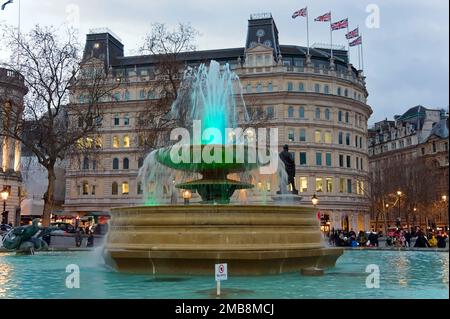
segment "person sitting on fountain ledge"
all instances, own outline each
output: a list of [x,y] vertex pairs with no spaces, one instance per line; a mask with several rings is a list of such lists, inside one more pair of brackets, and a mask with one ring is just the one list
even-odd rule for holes
[[[289,151],[289,147],[286,143],[286,145],[284,145],[283,150],[279,155],[280,158],[284,164],[286,172],[288,176],[288,185],[292,185],[292,194],[297,195],[299,193],[295,186],[295,179],[294,181],[296,167],[295,169],[295,161],[292,155]],[[276,193],[281,194],[285,193],[284,188],[285,190],[285,186],[281,185],[280,189],[282,189]]]

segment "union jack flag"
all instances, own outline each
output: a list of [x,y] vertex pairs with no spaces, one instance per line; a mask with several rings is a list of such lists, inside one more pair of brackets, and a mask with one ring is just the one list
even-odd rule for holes
[[329,12],[325,14],[318,17],[314,19],[314,21],[323,22],[327,22],[331,20],[331,12]]
[[359,36],[359,28],[357,28],[347,33],[346,36],[347,39],[351,39]]
[[359,36],[359,37],[355,39],[355,40],[350,43],[349,44],[350,47],[357,46],[357,45],[361,45],[362,43],[362,36]]
[[305,17],[307,16],[307,7],[303,8],[293,13],[292,18],[295,19],[295,18],[300,16]]
[[345,28],[349,27],[348,26],[348,18],[342,20],[331,24],[331,30],[337,30]]

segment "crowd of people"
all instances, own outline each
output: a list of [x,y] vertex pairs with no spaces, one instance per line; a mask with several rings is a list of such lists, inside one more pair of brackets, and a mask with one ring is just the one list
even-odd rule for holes
[[[446,242],[448,235],[442,231],[430,231],[426,233],[417,228],[410,231],[399,228],[395,228],[388,231],[385,237],[385,245],[388,247],[406,247],[425,248],[429,247],[434,248],[446,248]],[[338,230],[332,229],[328,235],[328,241],[331,246],[346,247],[379,247],[379,239],[384,237],[383,233],[369,232],[361,231],[357,234],[352,230],[348,231],[344,230]]]

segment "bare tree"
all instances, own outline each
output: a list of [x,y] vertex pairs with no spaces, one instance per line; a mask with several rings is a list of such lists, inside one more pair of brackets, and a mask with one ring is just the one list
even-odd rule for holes
[[[15,124],[4,128],[0,135],[9,137],[21,142],[37,159],[40,164],[46,169],[48,177],[48,184],[44,199],[43,225],[49,225],[51,211],[54,204],[55,180],[55,166],[58,161],[62,161],[70,154],[85,149],[95,149],[95,143],[90,137],[94,135],[101,117],[99,101],[110,92],[105,84],[107,77],[102,67],[93,61],[84,61],[83,73],[81,71],[80,48],[76,38],[76,33],[71,29],[65,27],[63,36],[58,36],[58,31],[52,27],[44,27],[36,26],[27,34],[18,35],[13,28],[7,27],[4,31],[4,41],[13,51],[13,56],[20,56],[20,65],[12,63],[7,67],[22,74],[29,92],[24,101],[23,106],[14,108],[6,107],[9,103],[1,103],[2,115],[11,118],[10,122]],[[70,89],[83,89],[85,103],[75,106],[70,99]],[[76,123],[72,123],[69,119],[74,116],[80,120]],[[0,99],[7,101],[11,98],[5,93]],[[79,91],[74,90],[74,95]]]

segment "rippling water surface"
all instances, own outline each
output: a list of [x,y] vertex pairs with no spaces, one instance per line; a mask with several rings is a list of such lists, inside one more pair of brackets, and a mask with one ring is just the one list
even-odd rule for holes
[[[288,274],[276,276],[252,277],[234,277],[229,268],[229,280],[222,284],[224,297],[229,298],[273,298],[278,299],[287,298],[291,299],[312,298],[357,298],[361,299],[374,298],[449,298],[449,257],[448,252],[387,251],[346,251],[338,261],[336,267],[328,270],[324,277],[307,277],[296,274]],[[0,254],[0,298],[169,298],[214,298],[215,281],[213,277],[179,277],[175,276],[156,278],[150,275],[137,275],[118,273],[104,266],[98,252],[55,252],[51,253],[40,253],[33,256],[20,256],[13,254]],[[80,289],[66,289],[66,267],[70,264],[77,264],[80,269]],[[371,264],[378,265],[380,272],[380,289],[366,289],[366,267]]]

